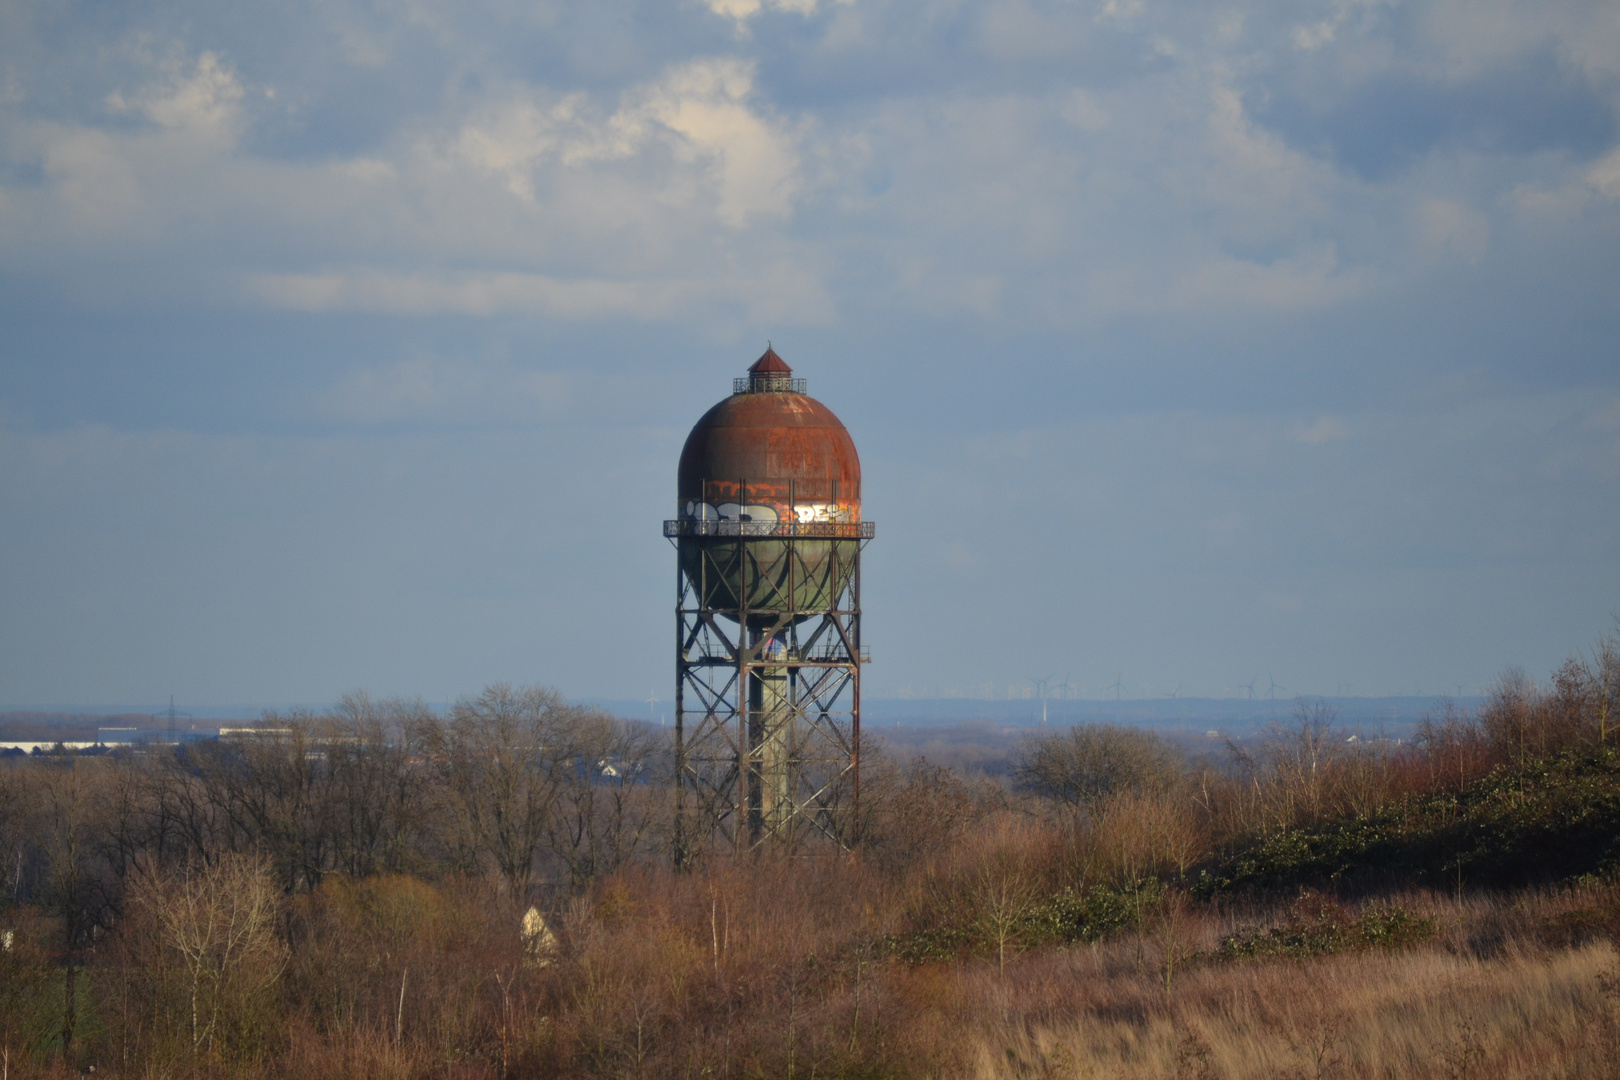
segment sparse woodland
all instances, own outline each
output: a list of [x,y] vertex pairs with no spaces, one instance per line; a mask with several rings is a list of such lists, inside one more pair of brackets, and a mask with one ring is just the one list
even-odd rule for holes
[[256,737],[98,756],[42,755],[0,762],[0,1068],[2,1076],[461,1077],[1056,1077],[1233,1078],[1620,1077],[1620,643],[1611,635],[1540,684],[1511,673],[1475,716],[1453,710],[1429,719],[1415,745],[1355,737],[1309,701],[1261,738],[1196,762],[1151,734],[1104,725],[1034,737],[1020,747],[1011,784],[867,751],[858,820],[842,809],[853,849],[708,856],[680,873],[670,867],[669,749],[662,732],[572,706],[550,692],[492,687],[440,717],[415,704],[351,698],[329,715],[268,716]]

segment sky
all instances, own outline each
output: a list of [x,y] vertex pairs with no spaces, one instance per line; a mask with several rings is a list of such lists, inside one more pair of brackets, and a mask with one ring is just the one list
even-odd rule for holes
[[0,706],[327,702],[350,690],[444,702],[499,680],[618,700],[673,696],[674,554],[661,536],[684,434],[770,341],[850,430],[863,457],[865,516],[878,525],[864,565],[866,695],[1001,694],[1052,674],[1086,698],[1286,694],[1474,694],[1512,665],[1539,677],[1616,625],[1620,572],[1620,5],[1559,0],[674,0],[505,3],[0,0]]

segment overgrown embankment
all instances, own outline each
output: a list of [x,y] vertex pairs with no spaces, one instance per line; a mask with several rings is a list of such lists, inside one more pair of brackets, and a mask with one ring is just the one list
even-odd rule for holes
[[1547,758],[1500,766],[1462,789],[1405,796],[1369,814],[1274,831],[1220,861],[1200,882],[1197,891],[1206,896],[1244,888],[1331,887],[1361,891],[1406,887],[1511,889],[1583,878],[1604,878],[1620,871],[1620,750],[1607,746],[1595,751],[1572,750]]

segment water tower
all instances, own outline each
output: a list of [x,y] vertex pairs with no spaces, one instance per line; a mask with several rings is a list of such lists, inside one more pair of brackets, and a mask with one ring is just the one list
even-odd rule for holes
[[703,415],[686,440],[679,462],[677,516],[663,527],[677,547],[676,734],[677,862],[715,843],[742,853],[770,841],[791,848],[816,835],[847,847],[858,819],[860,714],[860,556],[875,527],[861,520],[860,466],[854,443],[834,413],[805,393],[805,382],[769,347],[728,396]]

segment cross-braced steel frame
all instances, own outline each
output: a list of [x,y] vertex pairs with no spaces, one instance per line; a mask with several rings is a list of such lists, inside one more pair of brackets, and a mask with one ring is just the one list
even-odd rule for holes
[[856,839],[859,817],[860,707],[860,555],[872,525],[771,525],[723,521],[681,521],[665,523],[680,552],[676,617],[675,861],[682,864],[716,848],[742,854],[768,843],[795,851],[816,837],[846,849]]

